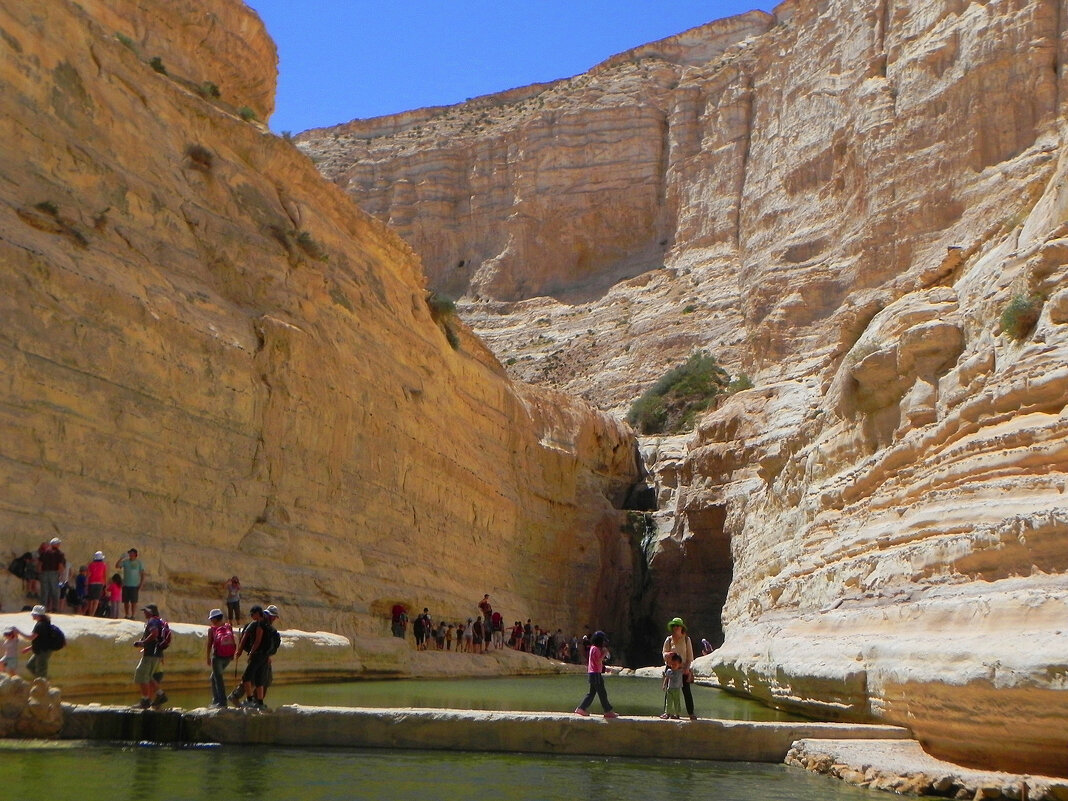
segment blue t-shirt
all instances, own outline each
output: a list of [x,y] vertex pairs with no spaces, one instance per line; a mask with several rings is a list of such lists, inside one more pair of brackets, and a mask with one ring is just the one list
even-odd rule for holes
[[144,572],[144,566],[140,559],[127,559],[122,561],[123,577],[123,585],[127,587],[135,587],[140,586],[142,573]]

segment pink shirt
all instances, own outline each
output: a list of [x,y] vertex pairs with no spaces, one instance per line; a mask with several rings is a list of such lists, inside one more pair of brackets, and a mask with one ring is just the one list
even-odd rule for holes
[[589,652],[588,669],[588,673],[603,673],[603,651],[600,647],[591,645]]

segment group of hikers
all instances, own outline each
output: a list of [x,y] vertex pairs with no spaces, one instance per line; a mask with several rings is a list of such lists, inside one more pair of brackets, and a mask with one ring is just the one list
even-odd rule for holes
[[118,618],[122,614],[129,619],[134,619],[140,590],[144,582],[145,570],[136,548],[132,548],[115,563],[114,568],[118,571],[108,577],[108,567],[104,553],[98,550],[86,564],[80,566],[75,574],[70,568],[58,537],[42,542],[35,552],[28,551],[10,561],[8,570],[23,581],[23,588],[27,597],[36,599],[48,614],[59,612],[103,617]]
[[[489,593],[477,605],[478,613],[463,623],[433,623],[426,606],[412,624],[417,649],[454,650],[475,654],[508,647],[565,662],[586,663],[590,689],[574,712],[585,717],[595,697],[599,698],[605,718],[618,717],[608,699],[603,678],[610,656],[607,637],[602,630],[590,635],[565,637],[559,627],[554,634],[530,622],[514,621],[506,643],[503,617],[492,609]],[[224,583],[227,612],[215,607],[208,614],[206,649],[213,708],[225,708],[231,704],[265,710],[265,698],[272,681],[272,659],[282,640],[274,624],[280,616],[276,605],[250,607],[250,622],[237,634],[233,627],[240,617],[241,584],[234,575]],[[64,602],[60,592],[66,560],[57,537],[42,545],[35,557],[31,552],[17,558],[10,569],[25,580],[27,593],[37,592],[41,601],[30,610],[35,627],[28,633],[8,626],[0,643],[0,662],[9,675],[17,675],[20,653],[31,653],[25,667],[36,677],[47,678],[50,655],[66,646],[65,634],[52,622],[50,613],[61,609]],[[153,603],[139,606],[145,625],[141,636],[132,644],[142,650],[133,678],[141,694],[139,709],[158,708],[169,700],[162,687],[164,655],[172,640],[170,626]],[[683,702],[689,719],[696,720],[692,693],[694,649],[682,618],[671,619],[662,651],[665,666],[663,670],[664,709],[661,719],[680,719]],[[109,597],[109,616],[117,617],[117,602],[122,602],[126,616],[132,619],[146,572],[134,547],[115,564],[124,571],[111,577],[122,586],[118,599]],[[93,616],[104,597],[103,585],[107,570],[103,552],[95,552],[89,570],[81,568],[87,605],[83,613]],[[243,652],[248,658],[239,686],[227,694],[224,672]],[[404,638],[409,620],[403,603],[392,607],[392,634]],[[712,651],[708,641],[702,639],[703,653]],[[30,644],[20,649],[21,640]]]
[[[580,664],[586,659],[590,635],[567,637],[560,627],[554,632],[535,624],[528,618],[525,624],[518,620],[507,628],[501,612],[493,610],[489,594],[485,594],[477,606],[478,612],[464,622],[433,621],[427,607],[411,622],[416,649],[450,651],[465,653],[485,653],[506,647],[565,662]],[[409,621],[406,605],[397,602],[391,610],[391,631],[394,637],[406,638]]]
[[[272,658],[280,646],[282,638],[274,625],[280,614],[276,605],[254,605],[249,610],[250,622],[237,634],[232,625],[240,617],[240,582],[235,576],[226,582],[225,589],[230,620],[219,607],[209,610],[206,644],[206,661],[209,668],[213,708],[224,708],[231,704],[265,710],[265,696],[272,682]],[[5,629],[0,647],[0,662],[8,675],[18,675],[19,654],[31,654],[25,665],[34,678],[48,678],[50,656],[67,645],[65,634],[52,621],[50,610],[43,604],[36,604],[29,610],[35,626],[27,633],[11,625]],[[134,672],[134,682],[142,694],[137,706],[142,709],[158,708],[169,700],[162,686],[165,653],[172,641],[171,625],[161,617],[158,605],[149,603],[139,607],[144,620],[144,629],[133,645],[140,649],[140,657]],[[246,667],[238,686],[230,693],[226,692],[224,670],[243,653],[247,655]],[[137,559],[137,549],[131,549],[121,562]],[[49,550],[58,548],[57,540],[49,544]],[[137,605],[135,592],[132,605]],[[143,568],[139,572],[143,583]],[[22,640],[29,644],[21,648]]]

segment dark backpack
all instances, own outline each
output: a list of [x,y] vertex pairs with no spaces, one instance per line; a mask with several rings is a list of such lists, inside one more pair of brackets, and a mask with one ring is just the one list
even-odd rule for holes
[[271,656],[277,653],[281,643],[281,637],[279,632],[272,626],[267,626],[264,633],[266,641],[266,645],[264,651],[266,656]]
[[45,649],[51,651],[58,651],[65,647],[66,643],[66,639],[64,633],[54,624],[50,623],[45,643]]
[[23,555],[18,557],[17,557],[10,563],[8,568],[9,572],[19,578],[25,578],[27,562],[32,560],[32,554],[28,552]]
[[165,650],[170,646],[173,637],[171,629],[167,621],[160,618],[160,627],[156,646],[157,652],[161,652]]

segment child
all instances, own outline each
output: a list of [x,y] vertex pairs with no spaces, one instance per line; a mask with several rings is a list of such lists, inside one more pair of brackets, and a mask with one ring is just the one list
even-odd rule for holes
[[3,634],[4,639],[0,645],[0,659],[8,675],[13,676],[17,675],[19,644],[19,633],[17,629],[13,627],[8,627]]
[[591,646],[589,651],[588,666],[589,691],[581,703],[575,710],[575,714],[582,716],[589,716],[588,708],[592,702],[595,695],[599,698],[606,719],[617,718],[618,714],[614,712],[608,699],[603,679],[604,661],[608,655],[606,635],[601,631],[596,631],[591,640]]
[[669,719],[676,720],[680,719],[682,692],[684,674],[682,658],[676,653],[672,652],[667,655],[667,665],[664,669],[663,688],[665,692],[665,706],[664,713],[660,715],[660,719]]
[[122,575],[116,572],[111,578],[107,588],[107,593],[109,608],[109,617],[116,620],[120,614],[122,606]]

